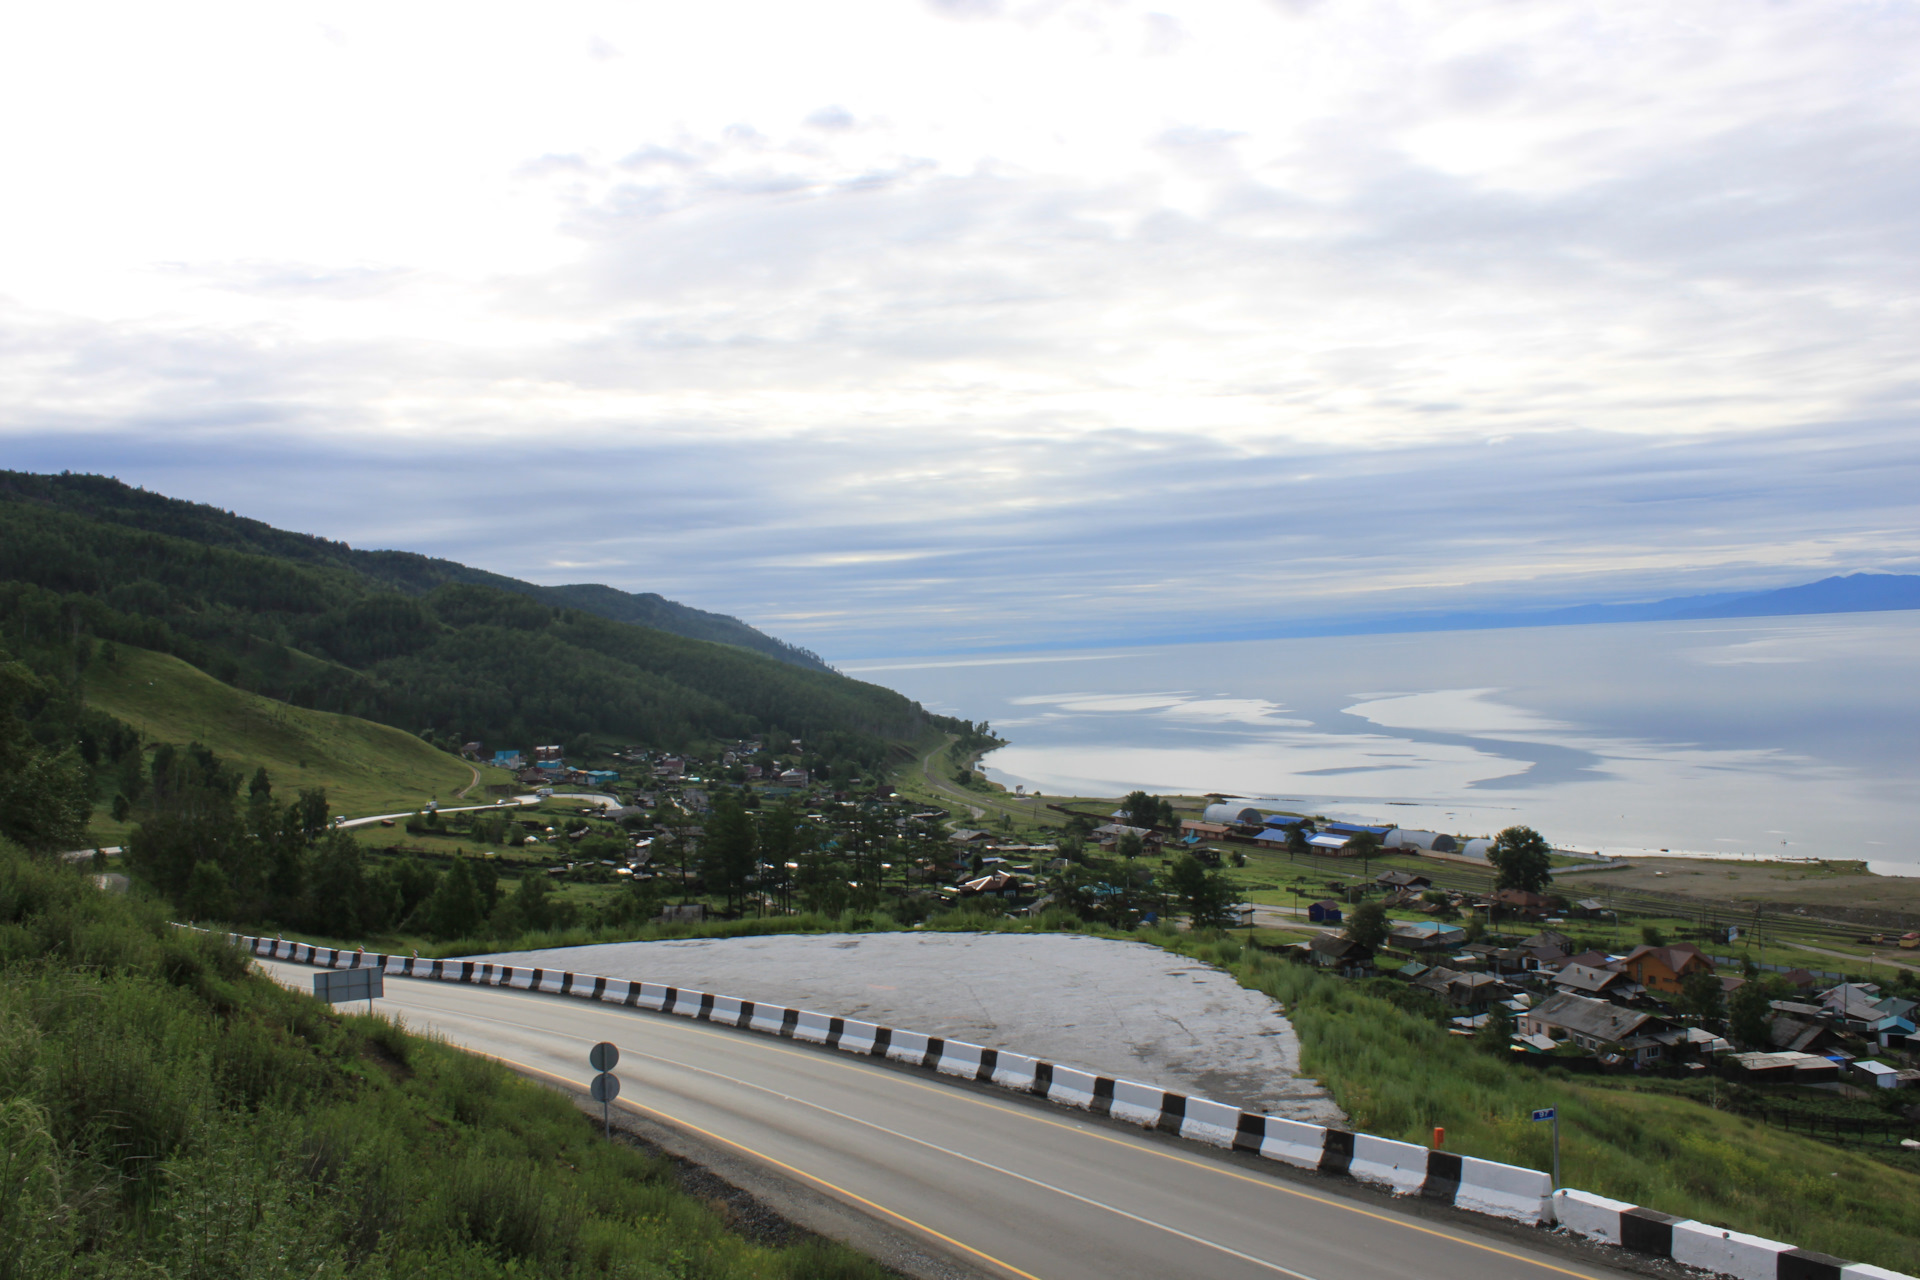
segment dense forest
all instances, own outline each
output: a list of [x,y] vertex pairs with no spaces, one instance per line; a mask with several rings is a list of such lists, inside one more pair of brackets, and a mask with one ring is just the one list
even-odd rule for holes
[[544,587],[452,562],[409,552],[358,550],[340,542],[284,530],[213,507],[170,498],[107,477],[69,474],[49,475],[0,471],[0,504],[17,504],[36,511],[58,510],[129,529],[165,534],[204,546],[249,553],[310,565],[345,569],[387,591],[406,596],[423,595],[448,582],[490,586],[553,605],[687,636],[751,649],[803,667],[826,669],[818,655],[760,632],[734,618],[693,608],[650,593],[630,593],[594,583]]
[[481,740],[492,748],[523,749],[537,742],[573,742],[583,734],[670,749],[777,730],[808,739],[832,734],[852,755],[874,758],[938,720],[892,690],[848,679],[730,619],[684,610],[765,642],[749,648],[735,635],[710,640],[676,633],[648,615],[648,598],[588,586],[545,589],[406,553],[365,553],[92,477],[42,477],[0,473],[0,639],[43,678],[69,742],[82,730],[78,710],[59,706],[62,686],[78,687],[96,642],[117,642],[172,653],[227,683],[297,705],[361,716],[446,742]]

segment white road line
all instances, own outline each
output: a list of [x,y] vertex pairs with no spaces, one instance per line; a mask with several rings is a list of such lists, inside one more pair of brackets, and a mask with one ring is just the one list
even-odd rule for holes
[[[1101,1201],[967,1154],[812,1101],[707,1068],[650,1053],[630,1051],[631,1056],[671,1066],[731,1083],[744,1089],[764,1093],[925,1148],[1146,1226],[1297,1280],[1317,1280],[1314,1277]],[[545,1033],[584,1044],[592,1043],[586,1038],[558,1031]],[[536,1029],[479,1015],[482,1019],[525,1030]]]

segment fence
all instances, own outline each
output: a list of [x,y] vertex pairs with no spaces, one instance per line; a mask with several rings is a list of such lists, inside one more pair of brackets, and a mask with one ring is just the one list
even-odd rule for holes
[[1839,1142],[1850,1139],[1864,1142],[1877,1137],[1880,1145],[1892,1146],[1920,1132],[1920,1127],[1892,1116],[1881,1119],[1836,1117],[1801,1111],[1785,1110],[1762,1106],[1735,1106],[1728,1108],[1738,1114],[1793,1132],[1805,1133],[1809,1136]]
[[[1755,969],[1762,972],[1788,973],[1797,970],[1807,972],[1817,980],[1831,984],[1837,984],[1848,980],[1846,975],[1827,971],[1808,969],[1803,966],[1793,966],[1763,963],[1755,963]],[[1735,970],[1742,968],[1747,962],[1743,959],[1722,956],[1709,956],[1710,961],[1717,967],[1723,967]]]

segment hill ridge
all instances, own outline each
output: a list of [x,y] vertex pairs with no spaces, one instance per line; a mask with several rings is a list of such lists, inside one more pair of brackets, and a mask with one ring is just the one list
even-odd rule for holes
[[515,592],[551,604],[685,636],[750,649],[801,667],[829,670],[816,653],[762,632],[739,619],[676,602],[652,592],[634,593],[602,584],[539,585],[439,557],[396,549],[363,549],[317,535],[290,531],[213,505],[172,498],[110,477],[62,472],[58,476],[0,470],[0,501],[31,503],[109,523],[235,551],[350,569],[406,595],[423,595],[448,582],[461,582]]

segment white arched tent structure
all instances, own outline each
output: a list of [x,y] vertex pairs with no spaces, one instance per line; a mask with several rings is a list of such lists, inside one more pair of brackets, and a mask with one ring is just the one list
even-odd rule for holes
[[1483,861],[1490,861],[1490,851],[1494,844],[1493,840],[1489,838],[1482,838],[1469,841],[1458,849],[1458,853],[1462,856]]
[[1385,849],[1402,849],[1441,853],[1452,853],[1458,851],[1458,842],[1450,835],[1430,831],[1395,829],[1382,841]]
[[1208,805],[1203,814],[1203,820],[1209,823],[1260,826],[1264,824],[1264,816],[1259,809],[1237,802],[1222,802]]

